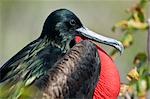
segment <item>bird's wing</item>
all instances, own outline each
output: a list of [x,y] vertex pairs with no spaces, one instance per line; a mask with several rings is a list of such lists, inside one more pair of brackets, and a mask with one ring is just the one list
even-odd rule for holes
[[[50,47],[45,40],[38,40],[38,39],[29,44],[25,47],[13,57],[0,68],[0,91],[3,91],[3,93],[0,93],[0,99],[1,97],[8,98],[17,97],[19,93],[22,89],[23,86],[27,86],[34,82],[35,80],[46,72],[51,65],[50,62],[53,60],[50,60],[51,57],[56,55],[51,54],[50,56],[50,54],[53,50],[51,49],[54,49]],[[60,51],[54,51],[55,53],[53,54],[55,54]],[[60,53],[57,54],[60,55]],[[55,58],[54,56],[53,58]]]
[[91,99],[97,82],[98,82],[100,70],[100,62],[96,47],[95,46],[95,45],[88,41],[82,41],[81,43],[77,44],[63,57],[58,61],[55,64],[48,72],[46,75],[39,77],[41,78],[33,84],[45,92],[43,94],[44,99],[54,99],[58,98],[61,99],[68,98],[66,99],[72,98],[76,98],[83,99],[81,98],[87,99]]
[[20,51],[9,60],[0,68],[0,83],[6,80],[17,73],[20,67],[18,66],[20,65],[24,62],[23,61],[27,59],[28,58],[29,58],[31,52],[34,50],[35,46],[36,46],[40,43],[38,39],[34,41],[29,44]]

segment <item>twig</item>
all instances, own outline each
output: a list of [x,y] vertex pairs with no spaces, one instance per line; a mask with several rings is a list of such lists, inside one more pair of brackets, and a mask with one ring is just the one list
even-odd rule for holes
[[148,58],[148,65],[150,65],[150,17],[148,20],[148,32],[147,45]]

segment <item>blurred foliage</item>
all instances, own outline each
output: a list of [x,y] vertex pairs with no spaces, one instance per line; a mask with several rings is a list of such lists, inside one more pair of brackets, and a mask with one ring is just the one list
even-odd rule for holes
[[[150,65],[148,61],[148,57],[150,57],[149,55],[147,56],[146,52],[139,52],[135,57],[133,60],[133,66],[134,66],[132,70],[131,69],[127,75],[128,83],[126,84],[122,83],[121,87],[120,96],[126,99],[132,99],[136,97],[140,98],[141,99],[146,99],[146,97],[147,93],[150,88],[150,82],[149,65]],[[116,29],[118,29],[124,34],[123,38],[121,40],[123,44],[125,49],[129,48],[135,42],[133,36],[133,34],[140,30],[145,31],[150,31],[148,30],[150,29],[149,25],[150,26],[147,22],[146,16],[144,11],[146,4],[150,1],[148,0],[139,0],[141,1],[134,6],[128,9],[127,12],[129,15],[130,16],[126,19],[122,20],[114,25],[112,29],[115,33]],[[112,58],[115,59],[115,56],[117,52],[116,50],[113,50],[111,53]],[[149,39],[148,41],[147,39],[147,45],[149,45],[150,43]],[[150,49],[149,48],[150,46],[148,46],[148,54]],[[148,37],[150,34],[149,32],[148,32]]]

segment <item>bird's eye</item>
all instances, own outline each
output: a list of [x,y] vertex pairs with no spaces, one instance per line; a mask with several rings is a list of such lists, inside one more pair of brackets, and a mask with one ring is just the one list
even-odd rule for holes
[[76,24],[75,20],[71,20],[70,23],[70,25],[75,26]]

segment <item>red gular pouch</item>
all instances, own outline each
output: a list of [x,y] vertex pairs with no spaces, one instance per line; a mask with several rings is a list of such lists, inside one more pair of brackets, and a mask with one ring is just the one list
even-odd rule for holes
[[[118,71],[116,65],[110,56],[102,49],[98,46],[97,47],[98,53],[100,58],[101,64],[101,68],[100,77],[94,92],[93,99],[117,99],[118,96],[120,91],[120,76]],[[77,44],[78,43],[83,40],[86,38],[84,38],[82,39],[81,37],[77,36],[75,40],[76,40]]]

